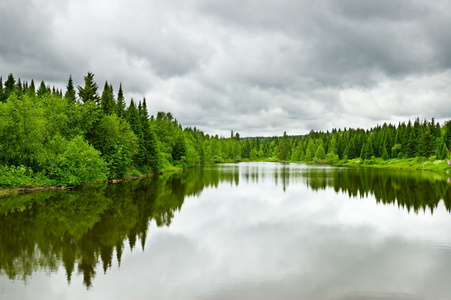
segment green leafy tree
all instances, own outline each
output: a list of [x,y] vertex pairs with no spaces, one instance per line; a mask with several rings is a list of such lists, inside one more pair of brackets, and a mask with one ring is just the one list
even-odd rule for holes
[[0,105],[0,160],[8,164],[17,166],[22,165],[35,169],[40,169],[45,158],[44,150],[42,146],[47,136],[46,123],[44,116],[44,112],[41,105],[32,101],[26,94],[22,99],[18,99],[14,93],[8,98],[7,102]]
[[315,153],[315,158],[319,160],[324,160],[326,155],[325,150],[322,143],[321,142],[317,149]]
[[102,181],[106,180],[108,176],[108,165],[101,157],[101,153],[86,142],[82,136],[77,136],[68,143],[64,152],[56,158],[53,176],[57,179],[59,184],[64,186],[71,185],[78,185],[89,182]]
[[127,122],[113,114],[102,118],[102,119],[96,128],[96,138],[93,142],[94,147],[102,153],[102,158],[109,164],[109,178],[121,178],[128,174],[131,165],[133,156],[138,152],[138,143],[136,135],[135,135]]

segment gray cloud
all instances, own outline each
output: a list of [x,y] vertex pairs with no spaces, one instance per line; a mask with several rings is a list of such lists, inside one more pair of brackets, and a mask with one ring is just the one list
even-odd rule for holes
[[422,118],[446,118],[451,112],[444,103],[451,93],[449,85],[451,61],[451,38],[447,32],[451,24],[451,5],[445,1],[381,1],[363,2],[355,0],[338,1],[225,1],[208,1],[202,0],[154,2],[140,0],[88,1],[4,0],[0,5],[0,73],[4,78],[11,72],[24,80],[42,80],[64,87],[70,73],[77,84],[82,84],[83,77],[89,71],[93,72],[100,88],[106,79],[117,89],[121,81],[128,99],[147,97],[152,115],[160,110],[171,111],[183,125],[196,126],[210,133],[227,135],[232,129],[244,135],[281,135],[285,129],[289,134],[302,134],[312,130],[326,130],[332,127],[373,127],[379,122],[403,120],[418,116]]

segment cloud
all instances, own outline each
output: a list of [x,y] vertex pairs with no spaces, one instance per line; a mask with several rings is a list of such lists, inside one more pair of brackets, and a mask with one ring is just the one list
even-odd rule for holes
[[[161,110],[171,111],[183,125],[199,127],[209,133],[226,135],[231,129],[244,135],[280,135],[285,130],[290,134],[304,134],[311,130],[326,130],[338,123],[342,127],[371,127],[386,120],[405,119],[420,114],[427,118],[447,118],[442,102],[451,92],[443,79],[448,77],[451,64],[451,38],[447,31],[451,24],[451,5],[446,1],[390,1],[363,2],[355,0],[335,1],[241,1],[213,1],[197,0],[160,2],[139,0],[87,1],[4,0],[0,5],[0,69],[4,78],[12,71],[16,78],[42,80],[64,87],[70,73],[78,85],[89,70],[94,73],[99,86],[106,80],[117,89],[121,81],[128,100],[147,98],[152,115]],[[425,93],[410,93],[411,88],[418,90],[411,82],[419,83]]]

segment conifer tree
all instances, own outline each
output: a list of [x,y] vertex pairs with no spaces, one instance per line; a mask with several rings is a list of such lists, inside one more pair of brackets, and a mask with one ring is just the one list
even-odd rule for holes
[[14,91],[15,81],[14,77],[12,73],[11,72],[8,76],[7,80],[5,82],[4,86],[3,95],[2,99],[0,99],[2,102],[6,102],[6,101],[12,92]]
[[15,86],[14,90],[17,96],[20,98],[23,93],[23,86],[20,78],[19,78],[16,85]]
[[41,81],[40,86],[37,92],[37,96],[40,98],[44,96],[45,94],[49,93],[48,88],[46,86],[44,81]]
[[82,103],[86,103],[89,101],[93,101],[98,104],[100,99],[98,95],[97,90],[98,88],[96,83],[94,80],[94,74],[90,72],[88,72],[87,76],[84,77],[85,86],[84,87],[78,86],[79,98],[84,102]]
[[36,93],[35,83],[33,79],[32,78],[29,88],[30,92]]
[[68,83],[66,87],[66,92],[64,96],[64,98],[67,102],[71,104],[75,104],[76,102],[76,92],[73,84],[73,80],[71,74],[69,77]]
[[0,77],[0,102],[4,101],[3,100],[3,95],[4,91],[3,84],[3,80],[1,76]]
[[116,103],[114,97],[114,93],[112,85],[109,85],[107,81],[105,83],[103,92],[101,97],[101,101],[100,103],[103,110],[106,115],[110,115],[114,113],[115,113],[115,109]]
[[122,84],[120,82],[120,86],[119,88],[117,101],[116,112],[117,116],[121,117],[125,117],[125,109],[126,105],[125,102],[122,88]]
[[447,148],[451,148],[451,120],[450,120],[446,122],[444,128],[445,126],[445,131],[443,139]]

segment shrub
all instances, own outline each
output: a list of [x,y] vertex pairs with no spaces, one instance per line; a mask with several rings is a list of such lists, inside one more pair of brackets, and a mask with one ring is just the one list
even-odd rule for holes
[[66,186],[69,185],[79,185],[88,182],[102,181],[107,179],[108,171],[108,165],[100,156],[100,152],[90,145],[81,136],[77,136],[69,142],[65,151],[56,157],[54,175],[60,185]]

